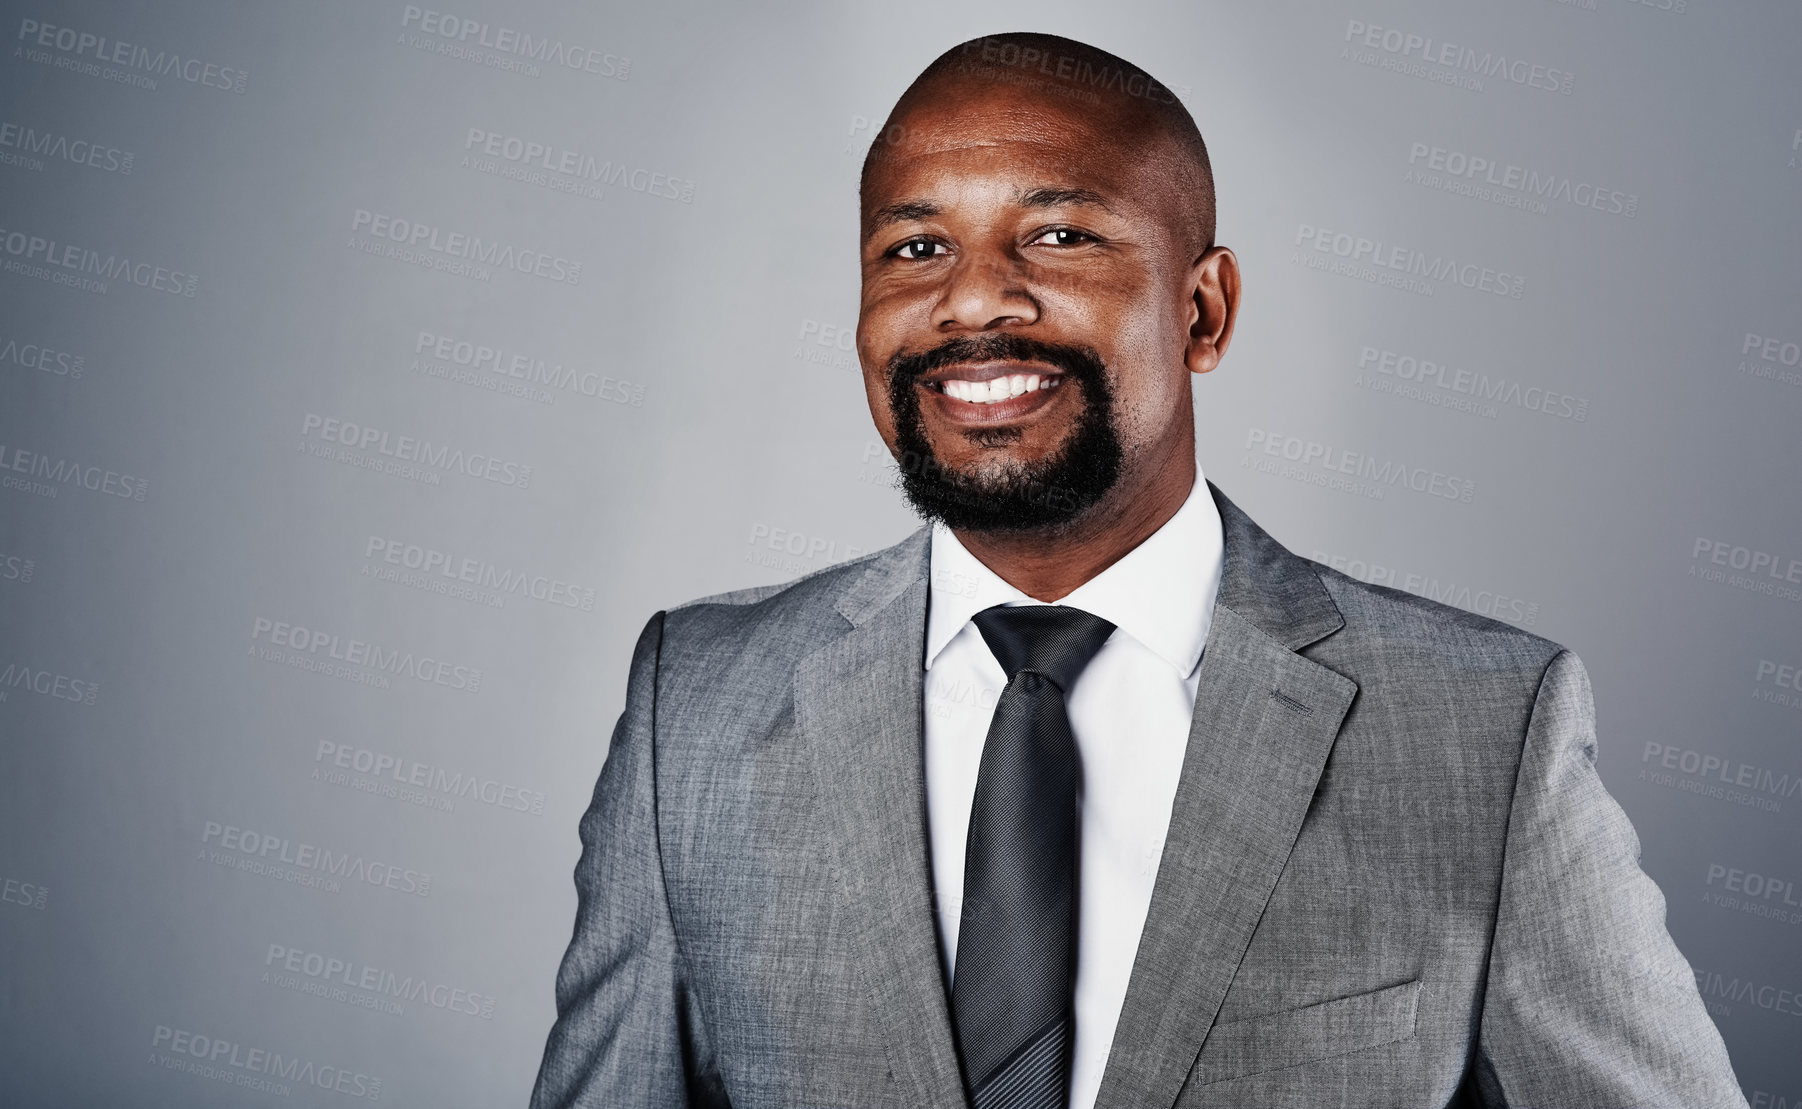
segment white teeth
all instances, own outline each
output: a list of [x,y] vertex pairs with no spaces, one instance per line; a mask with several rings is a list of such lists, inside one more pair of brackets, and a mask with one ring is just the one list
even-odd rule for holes
[[1027,393],[1052,387],[1056,382],[1056,378],[1044,378],[1036,374],[1014,374],[981,381],[971,381],[960,379],[947,379],[940,384],[943,392],[950,397],[970,403],[985,404],[995,403]]

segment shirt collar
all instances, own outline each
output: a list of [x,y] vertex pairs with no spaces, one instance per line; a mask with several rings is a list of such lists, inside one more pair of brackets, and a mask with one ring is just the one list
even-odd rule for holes
[[[1223,540],[1220,516],[1198,465],[1192,490],[1175,515],[1125,556],[1056,603],[1081,609],[1108,620],[1164,660],[1184,679],[1194,671],[1206,640],[1223,564]],[[965,548],[950,529],[936,522],[931,533],[930,560],[931,579],[925,660],[927,670],[976,613],[999,604],[1040,604],[999,577]]]

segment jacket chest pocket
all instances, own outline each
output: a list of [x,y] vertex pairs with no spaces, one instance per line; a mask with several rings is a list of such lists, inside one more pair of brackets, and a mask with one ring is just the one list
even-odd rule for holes
[[1385,988],[1268,1015],[1217,1025],[1210,1031],[1189,1077],[1191,1085],[1205,1085],[1324,1060],[1413,1037],[1421,982],[1415,980]]

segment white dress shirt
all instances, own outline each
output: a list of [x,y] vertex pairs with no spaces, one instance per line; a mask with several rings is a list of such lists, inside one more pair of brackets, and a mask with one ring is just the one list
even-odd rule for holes
[[[1174,516],[1127,555],[1056,603],[1110,620],[1117,628],[1066,693],[1069,715],[1079,754],[1079,923],[1071,1109],[1093,1109],[1152,895],[1193,715],[1202,652],[1221,575],[1223,544],[1219,514],[1198,467],[1191,493]],[[947,982],[955,970],[967,834],[984,742],[1006,676],[970,617],[998,604],[1041,604],[1007,583],[972,555],[947,527],[934,525],[930,553],[931,583],[925,654],[925,776],[935,905]]]

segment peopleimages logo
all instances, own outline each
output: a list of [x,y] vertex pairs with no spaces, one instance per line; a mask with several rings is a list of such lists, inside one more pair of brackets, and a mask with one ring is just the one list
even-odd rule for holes
[[7,877],[0,885],[0,903],[13,904],[40,911],[47,907],[48,888],[44,885]]
[[79,245],[20,231],[0,228],[0,252],[6,256],[0,263],[0,270],[100,294],[107,292],[108,282],[118,281],[159,292],[192,298],[197,294],[198,278],[187,272],[149,262],[132,260],[129,256],[103,252]]
[[423,330],[416,333],[414,370],[502,392],[539,403],[554,404],[557,394],[570,394],[633,407],[643,407],[646,386],[487,344]]
[[1751,592],[1795,602],[1802,602],[1802,559],[1704,537],[1697,537],[1692,550],[1692,562],[1687,574]]
[[526,489],[530,486],[533,470],[532,466],[481,452],[471,452],[445,444],[396,433],[353,421],[308,412],[303,415],[302,450],[316,456],[435,485],[443,473],[460,474],[504,486]]
[[1294,465],[1285,466],[1253,457],[1241,461],[1241,467],[1382,500],[1390,487],[1399,487],[1442,499],[1470,504],[1474,495],[1475,481],[1424,468],[1290,435],[1251,427],[1243,448],[1249,452],[1256,450]]
[[97,702],[98,682],[77,678],[48,669],[14,661],[8,662],[0,673],[0,702],[7,701],[14,692],[30,692],[53,699],[91,706]]
[[342,1067],[321,1063],[309,1058],[253,1046],[237,1041],[158,1024],[153,1034],[151,1063],[261,1092],[291,1096],[294,1086],[308,1086],[371,1101],[380,1101],[383,1087],[382,1079]]
[[556,607],[592,612],[597,596],[596,589],[553,577],[529,573],[487,561],[395,539],[371,535],[366,545],[363,575],[432,592],[456,594],[453,590],[462,586],[469,595],[459,598],[481,601],[499,609],[508,597],[524,597]]
[[[1575,76],[1564,70],[1491,51],[1481,51],[1429,36],[1349,19],[1343,41],[1349,45],[1341,56],[1410,75],[1481,91],[1484,79],[1499,79],[1521,86],[1564,95],[1572,94]],[[1350,54],[1352,47],[1382,52],[1388,59]]]
[[134,153],[83,138],[75,138],[53,131],[42,131],[16,122],[0,120],[0,164],[9,164],[36,171],[42,171],[46,160],[60,161],[122,175],[132,174]]
[[1694,973],[1699,991],[1705,1000],[1711,999],[1750,1004],[1767,1011],[1789,1016],[1802,1017],[1802,992],[1748,979],[1743,979],[1697,968]]
[[353,212],[349,247],[431,269],[487,281],[489,268],[508,270],[548,281],[570,285],[579,285],[583,269],[582,262],[540,251],[528,249],[427,223],[359,208]]
[[986,36],[966,43],[961,48],[963,69],[973,68],[977,60],[985,66],[1016,70],[1085,91],[1099,90],[1169,104],[1179,103],[1178,94],[1187,94],[1189,86],[1166,87],[1149,77],[1126,68],[1095,63],[1084,57],[1050,51]]
[[1476,371],[1452,367],[1448,364],[1410,354],[1367,346],[1361,348],[1354,384],[1364,388],[1419,400],[1437,407],[1449,407],[1494,419],[1501,407],[1513,407],[1577,422],[1586,422],[1590,400]]
[[238,93],[245,91],[247,75],[244,69],[226,66],[164,50],[155,50],[85,31],[24,18],[20,23],[15,54],[38,64],[46,64],[150,90],[158,88],[157,77],[173,78],[197,86]]
[[0,487],[55,499],[65,489],[73,488],[142,503],[147,497],[148,480],[96,465],[86,464],[67,457],[59,457],[0,442]]
[[802,320],[797,333],[796,344],[792,357],[799,361],[858,372],[861,368],[856,355],[855,327],[827,324],[810,318]]
[[1399,245],[1299,222],[1292,245],[1331,259],[1300,254],[1295,260],[1316,269],[1326,269],[1342,275],[1431,295],[1434,290],[1421,279],[1520,300],[1524,291],[1524,278],[1506,271]]
[[869,552],[866,548],[847,544],[841,551],[838,541],[816,536],[810,537],[803,533],[756,522],[750,529],[747,544],[753,548],[761,546],[770,550],[810,560],[823,558],[828,562],[856,559]]
[[453,811],[456,800],[470,800],[496,808],[542,816],[547,798],[544,792],[475,774],[424,763],[388,753],[322,739],[318,745],[311,779],[377,794],[440,811]]
[[[1641,777],[1678,790],[1767,811],[1781,811],[1781,800],[1802,797],[1802,775],[1776,770],[1724,756],[1648,740],[1643,746]],[[1664,770],[1672,773],[1658,777]]]
[[36,568],[36,563],[33,559],[0,551],[0,582],[16,581],[22,583],[28,583],[32,581]]
[[13,365],[75,380],[81,379],[86,368],[86,362],[82,356],[57,349],[42,343],[22,342],[8,335],[0,344],[0,363]]
[[382,646],[376,643],[259,615],[253,619],[250,654],[265,661],[278,662],[388,689],[390,677],[405,677],[424,683],[471,693],[479,693],[483,670],[427,655]]
[[1732,909],[1779,922],[1794,924],[1802,923],[1802,893],[1794,882],[1787,878],[1769,876],[1719,863],[1710,863],[1707,868],[1705,885],[1712,891],[1704,896],[1704,900],[1719,907]]
[[1802,344],[1785,338],[1768,336],[1747,332],[1742,342],[1741,359],[1737,371],[1748,376],[1764,378],[1791,385],[1802,385]]
[[631,62],[628,58],[556,39],[408,4],[401,15],[401,45],[533,77],[539,76],[546,67],[584,72],[623,81],[629,77]]
[[1389,566],[1315,549],[1309,557],[1362,582],[1399,589],[1424,598],[1523,626],[1533,626],[1541,607],[1539,603],[1423,573]]
[[376,886],[424,898],[431,892],[431,876],[423,871],[314,845],[209,819],[203,826],[202,844],[219,850],[202,850],[203,858],[222,865],[338,892],[340,881]]
[[419,976],[403,975],[354,960],[271,943],[264,958],[262,982],[396,1015],[404,1012],[404,1003],[413,1003],[488,1020],[492,1018],[496,1001],[494,997]]
[[583,185],[610,186],[687,204],[693,204],[696,182],[659,171],[628,167],[626,163],[600,159],[591,154],[479,128],[469,128],[464,143],[466,167],[547,187],[554,191],[585,192]]
[[1510,207],[1520,208],[1542,214],[1549,210],[1548,200],[1627,218],[1637,217],[1640,198],[1636,195],[1559,175],[1421,141],[1411,143],[1404,181]]
[[[1802,666],[1762,658],[1757,661],[1753,692],[1754,699],[1793,708],[1802,708]],[[1779,687],[1774,690],[1766,688],[1767,684]]]

